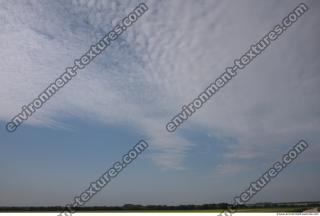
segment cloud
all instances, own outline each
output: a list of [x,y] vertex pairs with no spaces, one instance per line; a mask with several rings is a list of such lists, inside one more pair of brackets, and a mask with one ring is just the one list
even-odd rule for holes
[[[242,1],[178,1],[146,1],[149,11],[110,47],[56,95],[25,124],[44,126],[64,126],[63,119],[69,116],[103,122],[107,124],[132,125],[149,137],[154,150],[153,159],[156,163],[164,167],[184,168],[183,162],[192,148],[198,144],[186,139],[181,133],[169,134],[165,131],[165,125],[180,109],[182,105],[188,103],[228,66],[275,25],[299,3],[298,1],[270,1],[266,2]],[[236,139],[237,143],[227,147],[225,158],[242,161],[257,158],[267,158],[274,152],[305,137],[315,142],[319,141],[319,102],[318,97],[320,76],[317,72],[319,68],[319,49],[317,41],[320,32],[314,26],[319,25],[319,18],[315,8],[319,8],[319,2],[308,0],[311,10],[293,25],[287,32],[216,95],[178,130],[193,129],[198,127]],[[75,59],[80,57],[83,53],[116,23],[139,3],[131,1],[74,1],[70,2],[60,1],[21,1],[1,2],[0,17],[2,24],[0,40],[6,42],[0,44],[1,74],[4,78],[0,87],[0,100],[5,102],[0,107],[0,120],[7,121],[19,112],[21,106],[31,101]],[[230,166],[223,163],[219,166]]]

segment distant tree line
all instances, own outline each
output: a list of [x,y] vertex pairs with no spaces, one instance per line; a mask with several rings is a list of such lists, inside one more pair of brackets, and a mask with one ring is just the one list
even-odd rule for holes
[[[144,205],[130,204],[126,204],[122,206],[95,206],[79,207],[73,209],[80,212],[87,211],[128,211],[151,210],[212,210],[219,209],[224,210],[233,205],[226,203],[219,203],[217,204],[190,205],[179,205],[175,206],[165,205]],[[238,205],[236,209],[255,208],[272,208],[279,207],[305,207],[309,208],[320,207],[320,202],[307,202],[273,203],[267,202],[269,203],[260,203],[244,205]],[[49,207],[0,207],[0,212],[37,212],[35,211],[44,212],[56,212],[63,211],[65,207],[59,206],[53,206]]]

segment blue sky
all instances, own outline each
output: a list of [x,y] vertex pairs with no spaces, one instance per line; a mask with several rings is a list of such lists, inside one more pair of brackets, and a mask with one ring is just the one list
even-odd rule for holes
[[[181,106],[191,101],[212,81],[245,52],[267,32],[300,3],[299,1],[259,1],[248,0],[232,1],[192,0],[156,1],[98,1],[90,0],[58,1],[41,0],[37,1],[0,1],[0,72],[2,79],[0,87],[0,122],[3,128],[0,132],[0,206],[49,205],[65,205],[82,191],[141,139],[145,139],[151,147],[88,203],[88,205],[120,205],[128,203],[147,204],[173,204],[229,202],[252,182],[302,138],[309,142],[310,148],[254,198],[252,202],[269,201],[319,201],[320,161],[320,120],[319,86],[320,46],[319,16],[320,3],[314,0],[304,1],[309,7],[309,11],[304,15],[287,31],[179,128],[176,133],[170,134],[165,129],[166,122],[181,110]],[[20,111],[21,106],[30,102],[94,43],[141,2],[145,2],[150,7],[146,14],[62,89],[15,132],[11,134],[5,131],[5,123]]]

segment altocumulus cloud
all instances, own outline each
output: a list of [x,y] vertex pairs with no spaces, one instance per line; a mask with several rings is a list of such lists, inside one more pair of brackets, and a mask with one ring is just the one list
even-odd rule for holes
[[[258,158],[262,159],[281,148],[283,144],[293,143],[303,137],[307,137],[316,143],[320,141],[319,134],[320,122],[318,93],[320,89],[319,60],[319,30],[313,26],[319,25],[319,1],[305,1],[311,10],[302,18],[264,53],[241,73],[238,77],[218,94],[173,135],[166,132],[165,127],[166,121],[184,105],[193,98],[251,45],[266,33],[300,2],[296,1],[272,1],[260,2],[244,0],[240,1],[193,1],[189,0],[159,1],[145,1],[149,8],[148,13],[92,63],[30,119],[24,123],[44,127],[66,127],[62,121],[67,117],[83,118],[108,124],[132,125],[147,136],[153,151],[153,160],[162,167],[185,168],[184,161],[197,144],[185,137],[183,132],[201,128],[211,136],[220,137],[233,137],[236,142],[227,145],[224,160],[216,167],[234,170],[231,165],[238,161],[237,167],[241,166],[242,161]],[[0,40],[6,43],[0,43],[1,102],[0,119],[6,121],[20,110],[20,108],[36,96],[69,65],[84,52],[125,15],[141,1],[47,1],[0,1]],[[315,160],[320,146],[316,146],[309,156]]]

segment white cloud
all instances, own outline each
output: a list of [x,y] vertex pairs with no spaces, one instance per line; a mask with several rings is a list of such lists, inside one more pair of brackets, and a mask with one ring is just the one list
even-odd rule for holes
[[[275,25],[299,3],[298,1],[270,1],[264,2],[246,1],[200,1],[200,2],[176,0],[177,1],[146,1],[150,10],[111,47],[65,87],[29,120],[25,124],[49,126],[60,125],[64,117],[71,115],[75,117],[92,119],[112,124],[127,124],[136,126],[149,137],[155,151],[153,159],[159,164],[165,167],[183,168],[183,160],[191,147],[196,145],[178,134],[168,134],[165,130],[165,125],[180,109],[182,105],[188,103],[229,65]],[[319,68],[319,44],[317,40],[320,32],[314,27],[319,24],[318,1],[307,1],[312,9],[297,22],[277,41],[216,95],[181,127],[191,129],[199,126],[237,139],[238,143],[229,147],[225,157],[238,160],[269,156],[273,151],[306,136],[315,143],[319,140],[319,102],[318,97],[320,76],[317,72]],[[130,1],[113,2],[95,1],[75,1],[71,3],[56,1],[5,2],[1,1],[0,18],[2,24],[0,40],[6,42],[0,44],[0,63],[2,79],[0,100],[4,102],[0,109],[0,119],[6,121],[19,112],[21,106],[31,101],[76,58],[80,57],[92,43],[96,42],[115,23],[133,9],[138,3]]]

